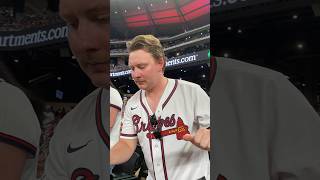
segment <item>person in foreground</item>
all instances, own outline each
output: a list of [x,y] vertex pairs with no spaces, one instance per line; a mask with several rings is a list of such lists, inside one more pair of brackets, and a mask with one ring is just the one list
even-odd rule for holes
[[46,161],[44,179],[53,180],[97,179],[101,180],[109,178],[109,171],[107,167],[109,148],[109,112],[108,108],[109,100],[108,59],[109,41],[108,25],[109,15],[109,1],[101,0],[94,0],[90,1],[82,0],[60,0],[59,12],[61,17],[65,20],[69,27],[68,39],[70,47],[80,66],[83,71],[90,79],[93,84],[98,88],[86,97],[71,111],[62,119],[56,128],[53,136],[50,142],[48,159]]
[[11,180],[32,180],[36,179],[37,159],[37,155],[41,130],[39,122],[32,105],[23,91],[0,78],[0,175],[1,173],[0,179]]
[[164,71],[166,62],[163,48],[159,40],[151,35],[140,35],[135,37],[132,41],[128,43],[129,57],[129,65],[131,69],[131,75],[134,81],[140,90],[131,97],[126,106],[121,128],[120,141],[110,150],[110,164],[119,164],[128,161],[131,156],[134,152],[138,142],[141,146],[148,169],[148,180],[157,179],[210,179],[210,164],[209,160],[210,140],[210,116],[209,111],[210,103],[209,97],[199,85],[182,80],[169,79],[164,76]]

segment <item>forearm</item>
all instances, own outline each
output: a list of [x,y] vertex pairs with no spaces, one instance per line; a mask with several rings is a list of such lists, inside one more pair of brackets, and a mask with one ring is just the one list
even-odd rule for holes
[[136,148],[137,142],[137,140],[126,140],[120,139],[120,141],[111,149],[110,154],[110,163],[111,165],[115,165],[123,163],[128,161],[134,152]]
[[110,130],[114,125],[116,120],[117,114],[119,111],[118,109],[111,107],[110,108]]

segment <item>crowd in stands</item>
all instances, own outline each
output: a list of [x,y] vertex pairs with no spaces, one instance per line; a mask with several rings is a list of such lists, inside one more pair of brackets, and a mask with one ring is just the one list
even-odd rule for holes
[[[162,44],[164,47],[165,48],[171,47],[177,45],[184,43],[201,38],[210,36],[210,30],[208,29],[204,29],[206,30],[203,30],[194,34],[186,36],[182,36],[182,37],[177,39],[173,41],[163,41]],[[120,43],[122,44],[111,44],[111,53],[127,53],[126,44],[124,43]],[[111,40],[114,42],[115,42],[115,40]]]
[[43,113],[43,117],[44,117],[41,124],[42,133],[40,139],[39,157],[38,162],[38,167],[37,176],[39,177],[43,174],[45,162],[49,152],[49,144],[50,140],[53,135],[55,127],[56,127],[59,122],[64,116],[64,115],[70,111],[73,107],[71,107],[67,109],[63,107],[55,107],[48,105],[47,105],[44,112]]
[[63,23],[63,20],[59,17],[58,13],[56,13],[49,11],[44,11],[37,13],[14,13],[12,8],[0,7],[0,31],[18,31],[31,28],[36,28],[48,26],[48,25],[59,24]]
[[[176,50],[172,51],[166,53],[167,58],[170,58],[180,56],[182,55],[191,53],[203,50],[207,50],[210,48],[210,44],[208,41],[207,43],[195,45],[193,46],[189,46],[182,48],[177,48]],[[110,71],[112,72],[116,72],[126,70],[130,69],[129,68],[127,65],[119,64],[117,64],[117,58],[112,58],[110,64]],[[128,59],[127,61],[126,59],[126,64],[127,64]]]

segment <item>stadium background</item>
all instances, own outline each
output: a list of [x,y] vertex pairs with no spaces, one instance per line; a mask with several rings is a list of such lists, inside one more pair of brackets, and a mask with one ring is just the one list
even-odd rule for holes
[[[125,99],[135,92],[137,88],[128,74],[126,46],[125,42],[138,34],[153,34],[160,38],[165,47],[168,59],[189,59],[189,62],[179,63],[167,67],[165,74],[169,77],[188,80],[200,84],[204,89],[208,90],[209,57],[208,59],[210,36],[212,55],[233,58],[273,69],[281,72],[288,76],[289,80],[304,94],[315,109],[319,112],[320,108],[320,98],[319,53],[320,5],[316,1],[308,0],[211,0],[160,0],[156,1],[148,0],[111,0],[110,20],[111,24],[111,50],[110,69],[111,81],[122,94]],[[8,81],[24,90],[32,100],[37,111],[43,132],[41,140],[41,151],[39,163],[39,176],[42,172],[44,160],[48,153],[48,144],[54,128],[61,118],[71,109],[86,95],[94,89],[88,79],[81,71],[67,44],[64,23],[57,15],[58,5],[58,0],[19,0],[15,1],[3,0],[0,4],[0,75],[5,77]],[[128,179],[134,164],[129,164],[119,168],[118,174],[125,171]],[[201,58],[192,58],[199,53]]]

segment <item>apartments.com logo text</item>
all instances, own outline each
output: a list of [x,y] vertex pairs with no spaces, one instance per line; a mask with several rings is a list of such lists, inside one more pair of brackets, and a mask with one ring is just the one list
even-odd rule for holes
[[171,66],[175,65],[182,64],[194,61],[198,60],[197,59],[198,54],[194,54],[196,55],[192,55],[180,58],[176,58],[170,59],[166,62],[166,66]]
[[45,30],[39,30],[36,32],[25,34],[20,35],[16,35],[0,36],[0,47],[15,47],[29,45],[48,41],[62,39],[62,38],[66,38],[68,33],[68,28],[67,26],[63,26],[57,28]]

